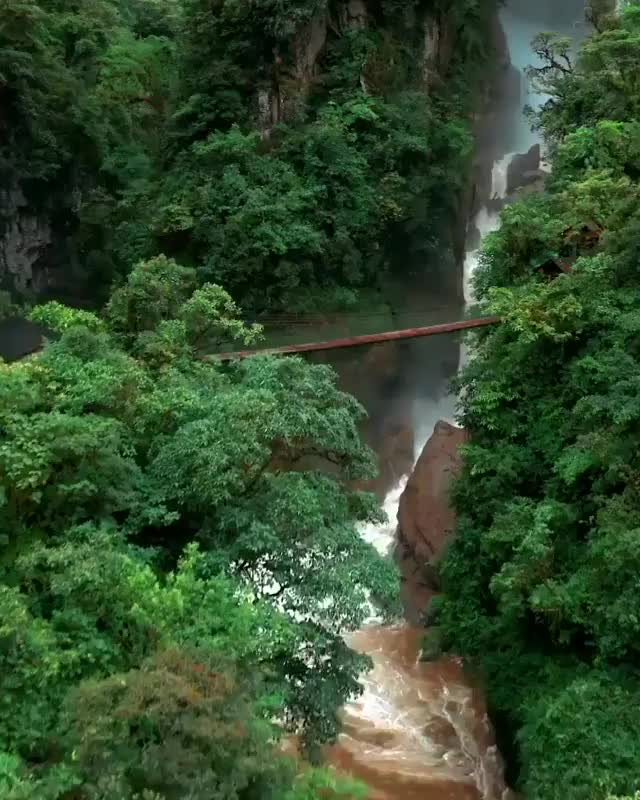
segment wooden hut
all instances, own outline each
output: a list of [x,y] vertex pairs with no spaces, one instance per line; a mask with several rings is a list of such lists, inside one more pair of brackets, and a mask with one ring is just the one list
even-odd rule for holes
[[576,259],[558,257],[549,259],[535,268],[535,271],[541,275],[549,279],[553,279],[562,274],[571,274],[573,265]]

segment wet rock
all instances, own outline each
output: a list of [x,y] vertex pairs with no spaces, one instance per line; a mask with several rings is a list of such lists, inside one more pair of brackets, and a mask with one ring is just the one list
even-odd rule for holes
[[390,490],[397,485],[401,478],[409,474],[413,465],[414,449],[414,432],[409,415],[406,421],[398,421],[390,420],[380,432],[365,431],[365,438],[378,456],[378,474],[375,478],[354,483],[353,488],[375,493],[382,502]]
[[42,264],[42,256],[52,244],[52,234],[49,222],[46,218],[35,215],[29,208],[28,202],[18,184],[6,189],[0,189],[0,206],[2,210],[3,224],[0,228],[0,281],[20,294],[34,290],[42,290],[48,287],[48,275]]
[[[397,485],[400,479],[410,473],[414,463],[413,394],[412,388],[403,372],[403,352],[399,343],[392,342],[373,346],[364,352],[360,358],[355,359],[345,351],[343,361],[341,355],[332,354],[322,359],[318,357],[314,360],[327,362],[331,360],[339,375],[339,385],[342,390],[356,397],[367,410],[368,416],[361,428],[363,439],[377,455],[379,472],[376,478],[354,483],[354,488],[374,492],[382,502],[390,489]],[[389,330],[396,326],[391,319],[388,324]]]
[[542,194],[545,190],[547,175],[540,170],[535,177],[531,176],[530,182],[526,185],[521,187],[514,192],[512,196],[513,201],[516,202],[532,194]]
[[459,747],[459,741],[458,736],[450,720],[443,717],[434,716],[425,726],[424,731],[424,735],[433,742],[439,745],[444,752],[450,751]]
[[412,468],[414,456],[414,434],[410,418],[406,423],[391,424],[382,436],[382,447],[378,450],[379,454],[380,474],[376,482],[379,486],[378,494],[382,495],[399,482],[401,477],[408,474]]
[[540,174],[541,149],[539,144],[534,144],[526,154],[516,154],[511,161],[508,167],[507,174],[507,194],[511,194],[522,187],[534,182],[539,179]]
[[441,556],[453,532],[455,524],[455,515],[449,501],[449,493],[452,481],[462,464],[459,448],[467,439],[466,431],[441,420],[436,424],[434,432],[423,449],[400,500],[398,515],[399,526],[398,535],[403,549],[419,564],[434,566]]

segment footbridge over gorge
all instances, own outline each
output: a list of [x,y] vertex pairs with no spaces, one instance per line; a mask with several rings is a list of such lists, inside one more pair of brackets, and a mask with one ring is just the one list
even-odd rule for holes
[[[312,341],[299,341],[300,338],[311,338],[308,333],[306,337],[300,330],[306,326],[294,326],[294,337],[295,341],[277,346],[266,346],[253,349],[213,353],[204,357],[209,360],[222,361],[241,359],[260,354],[295,354],[318,351],[326,351],[370,345],[387,342],[440,335],[493,325],[501,322],[498,316],[478,316],[453,321],[439,322],[427,326],[411,327],[395,330],[338,337]],[[0,325],[0,360],[14,362],[41,350],[46,340],[58,338],[39,325],[20,318],[3,321]],[[316,325],[312,328],[317,333],[320,327]]]
[[415,327],[391,331],[308,342],[288,344],[275,347],[268,347],[239,351],[234,351],[212,354],[209,358],[221,361],[228,361],[234,359],[241,359],[260,354],[295,354],[318,351],[323,351],[369,345],[392,341],[411,339],[445,334],[493,325],[500,323],[500,318],[496,316],[481,316],[470,318],[435,324],[423,327]]

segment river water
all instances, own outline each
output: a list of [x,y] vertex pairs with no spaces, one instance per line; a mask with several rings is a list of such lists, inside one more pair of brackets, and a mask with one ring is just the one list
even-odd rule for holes
[[[374,800],[497,800],[512,795],[504,781],[503,768],[486,711],[482,691],[472,683],[459,660],[449,658],[426,664],[419,660],[422,630],[409,622],[389,628],[373,621],[347,638],[352,647],[371,656],[375,668],[363,677],[364,693],[343,710],[344,731],[330,753],[330,760],[337,768],[366,781]],[[447,384],[467,357],[459,339],[445,336],[397,345],[380,345],[355,355],[353,351],[329,357],[345,380],[345,387],[359,396],[371,415],[366,434],[385,462],[381,444],[404,429],[411,442],[411,456],[405,451],[405,470],[398,467],[403,461],[395,457],[396,471],[408,472],[439,419],[455,420],[456,398],[450,395]],[[525,104],[537,106],[545,99],[532,93],[523,69],[534,61],[529,42],[538,31],[555,30],[578,40],[584,33],[582,0],[509,0],[500,15],[512,65],[509,97],[497,98],[498,106],[489,117],[495,126],[488,137],[491,169],[491,191],[469,226],[476,229],[464,263],[464,294],[467,305],[474,303],[472,277],[478,262],[478,241],[499,225],[499,211],[507,196],[507,169],[515,153],[524,153],[538,141],[522,111]],[[361,534],[382,553],[391,553],[395,541],[397,505],[407,476],[383,468],[383,484],[377,485],[390,521],[387,525],[365,527]],[[442,313],[452,319],[463,309],[453,301],[442,305]],[[383,380],[368,386],[367,375],[383,374]]]

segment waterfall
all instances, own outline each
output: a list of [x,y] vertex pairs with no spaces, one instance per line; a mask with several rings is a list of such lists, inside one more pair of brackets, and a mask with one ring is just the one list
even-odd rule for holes
[[513,157],[514,153],[509,153],[494,163],[492,169],[492,177],[489,201],[481,207],[472,223],[480,234],[480,244],[477,248],[467,252],[464,262],[463,271],[464,298],[467,306],[473,305],[476,299],[473,288],[473,279],[476,268],[478,266],[482,242],[486,235],[497,229],[499,222],[499,212],[500,208],[499,201],[503,201],[507,194],[507,183],[508,167]]

